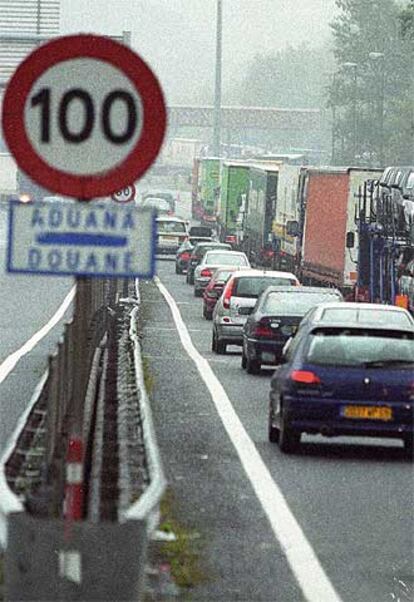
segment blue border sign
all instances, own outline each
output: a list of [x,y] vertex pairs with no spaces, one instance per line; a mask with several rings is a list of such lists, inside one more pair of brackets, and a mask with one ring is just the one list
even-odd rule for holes
[[9,229],[7,259],[7,271],[13,273],[37,274],[58,276],[125,277],[153,278],[155,272],[156,228],[156,213],[153,209],[141,208],[134,206],[115,206],[111,204],[99,203],[88,205],[74,201],[33,203],[25,204],[12,200],[9,204]]

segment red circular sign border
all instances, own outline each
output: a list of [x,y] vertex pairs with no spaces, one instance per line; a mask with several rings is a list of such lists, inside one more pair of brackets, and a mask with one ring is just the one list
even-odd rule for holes
[[[33,52],[19,65],[7,87],[3,100],[2,125],[7,144],[18,164],[26,173],[45,188],[52,191],[84,200],[105,196],[113,193],[141,177],[154,161],[163,142],[167,121],[166,108],[162,90],[156,77],[146,63],[136,54],[125,46],[106,37],[89,34],[60,37],[45,44]],[[112,169],[100,175],[85,176],[66,173],[47,164],[34,150],[25,130],[24,123],[24,110],[27,97],[35,82],[47,70],[58,63],[77,58],[91,58],[104,61],[119,69],[130,79],[140,96],[143,108],[143,121],[141,134],[135,146],[124,160]]]
[[120,204],[125,204],[132,201],[134,198],[136,194],[136,188],[134,184],[130,185],[124,186],[124,188],[131,188],[131,195],[128,199],[128,200],[123,201],[119,201],[115,198],[116,194],[117,193],[113,193],[111,196],[112,200]]

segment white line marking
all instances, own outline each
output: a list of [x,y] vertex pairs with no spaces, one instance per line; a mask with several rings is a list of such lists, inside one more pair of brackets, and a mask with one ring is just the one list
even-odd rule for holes
[[201,356],[195,348],[174,299],[157,276],[155,282],[170,307],[182,345],[195,364],[202,378],[209,390],[216,408],[231,441],[237,452],[243,467],[269,520],[274,533],[286,555],[289,564],[308,602],[341,602],[341,599],[323,569],[313,549],[291,511],[282,493],[272,477],[234,409],[222,385],[215,375],[206,359]]
[[58,309],[47,324],[46,324],[37,332],[21,347],[6,358],[0,366],[0,384],[2,383],[12,370],[13,370],[20,359],[34,348],[49,332],[61,319],[70,305],[75,295],[76,286],[73,286]]

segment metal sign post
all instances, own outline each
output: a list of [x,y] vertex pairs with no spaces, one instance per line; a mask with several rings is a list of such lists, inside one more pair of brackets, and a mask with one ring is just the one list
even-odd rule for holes
[[[86,313],[90,302],[92,277],[107,277],[118,278],[139,277],[152,278],[155,266],[155,214],[126,204],[134,198],[135,188],[131,184],[139,179],[155,160],[162,145],[166,126],[166,109],[162,90],[156,77],[146,63],[126,46],[106,37],[91,35],[75,35],[55,39],[39,47],[20,64],[7,87],[2,105],[2,127],[7,144],[20,168],[36,182],[48,190],[82,201],[113,195],[119,205],[70,201],[62,203],[33,203],[30,207],[11,202],[9,212],[9,240],[7,262],[8,272],[29,274],[72,275],[77,276],[77,292],[75,302],[74,348],[75,374],[70,409],[72,417],[69,440],[76,441],[78,453],[82,445],[83,400],[86,386],[85,338],[88,328]],[[78,508],[71,513],[78,516]]]

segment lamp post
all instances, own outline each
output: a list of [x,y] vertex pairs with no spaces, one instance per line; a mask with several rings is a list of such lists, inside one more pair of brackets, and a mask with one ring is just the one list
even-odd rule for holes
[[352,161],[355,161],[357,145],[357,72],[358,64],[354,62],[344,62],[341,66],[345,68],[353,69],[353,81],[352,104]]
[[336,100],[335,96],[336,92],[337,72],[332,73],[332,93],[331,100],[332,116],[331,139],[331,164],[335,166],[336,160]]
[[222,0],[217,0],[216,36],[216,56],[215,79],[214,111],[213,134],[213,151],[215,157],[220,156],[221,128],[221,81],[222,47]]
[[383,152],[384,144],[384,99],[385,79],[384,54],[381,52],[370,52],[368,56],[371,61],[378,62],[380,66],[379,81],[379,93],[377,105],[378,119],[379,123],[378,124],[379,133],[378,140],[378,158],[380,166],[383,166],[384,160]]

